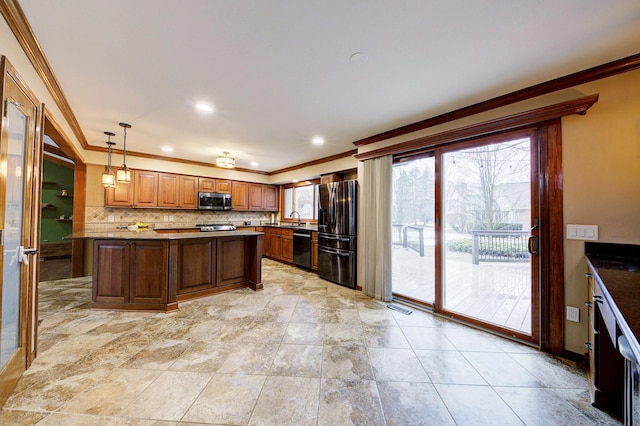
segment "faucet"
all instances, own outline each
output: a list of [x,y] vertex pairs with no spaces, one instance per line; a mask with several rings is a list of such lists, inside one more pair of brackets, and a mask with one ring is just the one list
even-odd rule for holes
[[297,211],[293,211],[290,216],[292,219],[295,213],[299,214],[298,215],[298,219],[297,226],[301,226],[301,224],[300,213]]

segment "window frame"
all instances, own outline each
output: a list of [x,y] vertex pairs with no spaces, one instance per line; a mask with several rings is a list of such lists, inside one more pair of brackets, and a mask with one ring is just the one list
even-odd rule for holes
[[[285,199],[286,201],[285,192],[288,189],[292,189],[291,203],[290,207],[291,211],[295,210],[295,198],[296,200],[295,192],[297,188],[308,187],[313,187],[312,195],[313,199],[312,202],[315,211],[317,204],[317,192],[316,188],[320,183],[320,179],[311,179],[300,182],[285,184],[280,186],[280,207],[281,215],[280,222],[289,223],[297,223],[298,219],[285,216],[286,206]],[[310,218],[300,217],[300,221],[317,224],[317,218]]]

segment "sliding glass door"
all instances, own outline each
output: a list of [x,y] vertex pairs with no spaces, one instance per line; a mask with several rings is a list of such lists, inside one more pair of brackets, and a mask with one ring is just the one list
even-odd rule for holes
[[435,299],[435,158],[431,155],[427,157],[415,158],[394,164],[393,169],[392,232],[393,238],[392,261],[392,272],[393,292],[408,299],[431,306]]
[[407,158],[393,165],[393,267],[392,279],[394,296],[429,306],[436,312],[531,342],[538,343],[539,265],[536,253],[537,240],[538,194],[537,178],[538,174],[537,145],[534,137],[527,132],[439,148],[426,156]]

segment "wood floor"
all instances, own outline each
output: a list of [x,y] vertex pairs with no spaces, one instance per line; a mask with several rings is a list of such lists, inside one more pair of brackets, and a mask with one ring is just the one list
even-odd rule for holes
[[[477,318],[486,322],[526,333],[531,333],[531,299],[530,266],[528,262],[483,262],[473,266],[470,254],[448,252],[444,270],[445,289],[444,308],[448,310]],[[435,300],[435,276],[433,250],[426,250],[424,258],[412,250],[396,246],[392,249],[393,275],[393,293],[430,303]]]

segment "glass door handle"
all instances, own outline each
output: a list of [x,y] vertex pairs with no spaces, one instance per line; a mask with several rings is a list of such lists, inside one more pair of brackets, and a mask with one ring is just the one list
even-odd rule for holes
[[528,240],[528,250],[530,254],[534,255],[538,255],[539,253],[539,238],[536,236],[530,236]]

